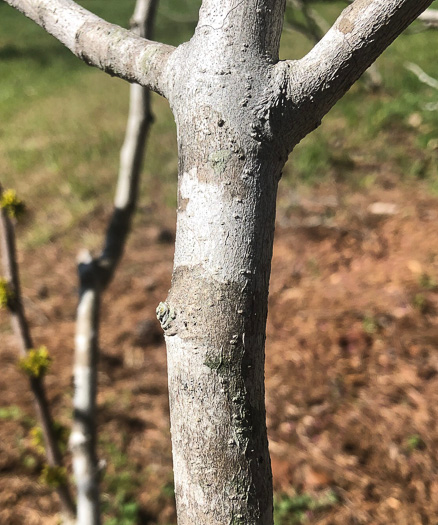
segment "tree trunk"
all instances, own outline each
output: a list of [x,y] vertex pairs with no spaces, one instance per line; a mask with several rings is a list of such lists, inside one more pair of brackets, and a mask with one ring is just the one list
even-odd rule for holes
[[261,160],[255,151],[230,154],[226,147],[233,136],[224,127],[203,144],[203,154],[201,158],[186,144],[180,144],[181,153],[176,251],[171,290],[161,315],[168,351],[169,384],[175,481],[179,524],[272,524],[272,480],[267,443],[264,401],[264,349],[268,288],[274,229],[276,188],[281,166],[277,158],[267,155]]
[[[166,335],[176,500],[179,525],[273,524],[272,481],[266,429],[264,399],[264,350],[268,289],[274,230],[277,185],[287,154],[270,141],[263,124],[263,106],[259,101],[267,98],[271,63],[276,59],[281,23],[282,2],[276,2],[273,20],[253,16],[242,7],[224,21],[216,18],[214,9],[204,5],[195,37],[176,51],[173,89],[170,99],[177,122],[179,158],[178,209],[175,258],[171,289],[166,302],[159,305],[157,311]],[[277,28],[262,38],[249,29],[258,24]],[[233,24],[247,29],[246,38],[234,40]]]

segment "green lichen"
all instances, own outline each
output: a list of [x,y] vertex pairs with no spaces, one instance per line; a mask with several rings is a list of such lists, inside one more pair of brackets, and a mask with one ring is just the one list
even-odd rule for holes
[[67,478],[67,471],[65,467],[57,466],[50,466],[46,464],[43,468],[40,475],[39,482],[53,488],[66,484]]
[[140,60],[140,68],[142,69],[143,73],[147,73],[151,68],[151,63],[154,56],[158,51],[159,50],[159,46],[153,45],[148,45],[144,50],[144,51]]
[[20,369],[30,376],[38,378],[43,376],[46,374],[50,367],[52,360],[46,347],[42,345],[40,348],[34,349],[29,350],[26,356],[21,358],[18,364]]
[[222,358],[219,356],[207,356],[203,364],[212,370],[214,370],[218,371],[219,369],[222,365]]
[[208,353],[205,358],[203,364],[213,371],[215,371],[220,378],[225,378],[229,380],[234,379],[238,373],[234,368],[233,360],[223,355],[219,355],[212,353]]
[[24,215],[26,207],[23,201],[17,197],[16,191],[12,189],[8,189],[3,192],[0,199],[0,207],[4,209],[9,216],[9,217],[18,219]]
[[12,301],[14,297],[13,291],[12,291],[8,282],[6,279],[0,278],[0,309],[8,307],[10,307]]
[[230,525],[245,525],[245,521],[244,517],[240,514],[235,514],[237,515],[233,515],[231,520]]
[[210,162],[216,175],[221,175],[225,170],[228,162],[231,155],[231,152],[227,150],[220,150],[210,154],[209,158],[209,162]]

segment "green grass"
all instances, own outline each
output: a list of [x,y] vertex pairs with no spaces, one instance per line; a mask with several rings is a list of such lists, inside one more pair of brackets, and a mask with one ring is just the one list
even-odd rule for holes
[[[82,218],[100,206],[109,208],[117,174],[118,156],[124,132],[128,102],[128,84],[85,65],[43,30],[5,4],[0,4],[0,57],[2,68],[0,79],[0,112],[2,119],[0,150],[0,178],[5,186],[14,186],[33,212],[30,228],[24,238],[25,245],[38,246],[75,229]],[[438,111],[427,111],[426,105],[438,101],[438,92],[424,85],[403,66],[406,61],[414,61],[431,76],[438,78],[438,63],[435,58],[438,41],[438,31],[418,32],[419,24],[403,34],[377,62],[385,85],[379,93],[369,93],[363,83],[356,84],[325,118],[321,127],[299,144],[284,171],[283,184],[315,184],[331,180],[349,181],[360,188],[379,183],[379,167],[385,163],[398,178],[408,182],[423,179],[430,181],[430,188],[438,191],[438,162],[436,152],[438,141]],[[148,204],[159,199],[164,205],[175,206],[177,167],[175,125],[166,101],[154,95],[153,102],[156,119],[150,139],[141,193],[141,204]],[[157,19],[156,38],[175,45],[191,37],[200,0],[161,0]],[[82,0],[84,6],[109,21],[127,26],[135,1]],[[299,33],[285,31],[282,39],[281,58],[299,58],[310,49],[311,43]],[[331,22],[339,14],[342,4],[322,2],[314,6]]]
[[[24,235],[24,245],[37,247],[74,229],[80,220],[99,206],[110,206],[117,174],[119,152],[123,138],[128,105],[129,87],[127,83],[110,77],[95,69],[86,66],[53,38],[36,25],[2,2],[0,6],[0,59],[2,66],[0,81],[0,112],[2,119],[0,150],[0,179],[5,187],[14,187],[26,201],[32,213],[31,224]],[[154,110],[156,121],[148,147],[155,155],[148,155],[142,192],[142,204],[148,204],[161,195],[164,202],[174,205],[176,198],[175,182],[177,170],[175,125],[166,101],[154,95]],[[163,0],[157,22],[156,37],[175,45],[189,38],[193,29],[198,7],[198,2],[187,2],[190,7],[185,23],[173,23],[171,16],[178,15],[177,0]],[[81,5],[113,22],[127,27],[135,1],[84,0]]]
[[102,509],[105,516],[105,525],[136,525],[138,522],[138,517],[140,508],[133,495],[141,484],[141,476],[129,459],[123,450],[116,446],[109,436],[102,436],[100,439],[104,454],[108,461],[108,467],[104,473],[102,487]]
[[277,496],[274,501],[274,521],[275,525],[299,525],[308,523],[324,511],[329,509],[339,504],[339,498],[333,490],[330,489],[316,495],[307,493],[295,494],[291,496],[285,494]]
[[1,406],[0,409],[0,420],[6,420],[19,421],[23,419],[24,415],[21,409],[16,405],[11,405],[7,406]]

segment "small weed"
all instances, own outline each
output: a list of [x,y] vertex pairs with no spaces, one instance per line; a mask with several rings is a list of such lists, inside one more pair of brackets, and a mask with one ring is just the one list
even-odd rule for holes
[[416,450],[422,450],[425,448],[425,444],[423,440],[420,435],[416,434],[415,434],[408,436],[405,441],[405,447],[408,452],[412,452]]
[[23,412],[21,410],[18,406],[14,405],[4,407],[0,407],[0,420],[8,420],[17,421],[21,420],[24,416]]
[[105,525],[134,525],[138,523],[139,505],[133,501],[123,503],[120,505],[117,517],[108,518],[105,522]]
[[371,315],[366,315],[362,321],[363,329],[367,334],[371,335],[377,332],[378,328],[378,324],[374,318],[375,317],[369,316]]
[[299,494],[292,496],[283,495],[275,499],[274,506],[275,525],[298,525],[306,523],[318,513],[334,506],[340,501],[334,490],[330,489],[319,495],[312,495],[307,493]]
[[427,306],[428,306],[426,297],[421,293],[417,293],[414,297],[413,301],[413,305],[415,309],[417,309],[420,313],[424,314],[427,310]]
[[430,290],[434,290],[438,285],[438,284],[435,278],[426,273],[422,273],[419,279],[419,284],[423,289]]
[[108,468],[105,473],[103,481],[106,493],[103,499],[103,512],[110,516],[104,521],[105,525],[134,525],[138,523],[138,519],[140,507],[134,498],[134,494],[140,483],[140,480],[134,464],[132,464],[126,454],[121,450],[111,441],[105,440],[103,445],[108,457]]
[[31,417],[27,415],[16,405],[11,405],[9,406],[0,407],[0,420],[7,420],[19,422],[22,426],[26,428],[32,428],[35,424],[35,420]]
[[21,462],[24,467],[28,470],[30,471],[34,471],[38,464],[37,460],[33,455],[27,454],[23,456],[22,457]]

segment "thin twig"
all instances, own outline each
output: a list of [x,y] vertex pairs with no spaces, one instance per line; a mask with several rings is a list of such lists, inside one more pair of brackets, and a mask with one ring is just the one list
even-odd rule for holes
[[[8,307],[10,311],[12,328],[19,346],[20,357],[25,357],[30,350],[34,347],[27,319],[24,311],[16,252],[15,232],[14,226],[5,209],[0,208],[0,223],[3,273],[11,293],[11,297]],[[42,376],[29,376],[30,387],[33,395],[37,418],[42,429],[47,459],[49,466],[58,468],[63,467],[63,460],[54,429],[54,422],[51,414]],[[75,513],[75,506],[67,482],[61,482],[56,489],[60,502],[65,521],[73,521]],[[0,185],[0,198],[4,192]]]
[[430,76],[426,73],[416,64],[411,62],[406,62],[405,66],[408,70],[415,74],[420,81],[428,86],[438,90],[438,80]]

